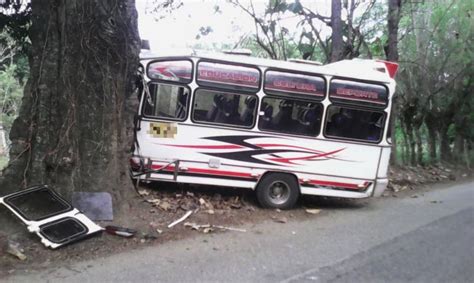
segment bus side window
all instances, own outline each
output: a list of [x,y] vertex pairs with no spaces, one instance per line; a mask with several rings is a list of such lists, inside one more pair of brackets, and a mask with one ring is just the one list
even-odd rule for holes
[[[262,102],[262,105],[260,111],[264,113],[259,120],[259,129],[276,132],[309,136],[317,136],[319,133],[323,106],[319,103],[296,99],[269,97],[265,97]],[[277,113],[273,113],[273,109],[278,109]]]
[[145,94],[147,96],[144,100],[143,114],[148,117],[155,118],[159,118],[175,120],[184,120],[186,115],[189,95],[189,91],[186,87],[175,85],[166,84],[150,83],[148,86],[149,93]]
[[352,139],[373,142],[379,142],[383,131],[384,120],[384,116],[382,112],[378,112],[367,110],[354,109],[336,106],[333,105],[328,108],[326,123],[325,135],[329,137]]
[[244,94],[224,93],[211,90],[199,89],[195,92],[194,107],[192,114],[193,121],[198,122],[223,124],[248,127],[252,126],[255,114],[257,98],[255,96]]

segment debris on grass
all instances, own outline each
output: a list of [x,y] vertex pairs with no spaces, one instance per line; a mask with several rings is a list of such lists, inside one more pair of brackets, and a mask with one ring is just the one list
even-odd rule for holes
[[284,224],[288,222],[288,219],[285,217],[277,217],[273,216],[272,218],[274,221],[275,222]]
[[184,215],[180,218],[168,225],[168,228],[171,228],[176,225],[183,221],[190,216],[193,212],[194,211],[190,210],[188,211],[187,211],[185,215]]
[[305,209],[305,212],[309,214],[317,214],[321,212],[321,209]]
[[185,228],[186,227],[190,227],[192,230],[201,231],[206,234],[212,232],[216,229],[226,230],[230,231],[243,232],[247,232],[245,231],[247,230],[238,228],[223,226],[219,225],[203,224],[199,224],[192,222],[188,222],[184,223]]
[[130,238],[134,236],[137,232],[136,230],[128,228],[110,225],[105,227],[105,230],[108,234],[115,235],[127,238]]
[[138,190],[138,194],[141,196],[147,196],[151,193],[149,191],[142,189],[144,190]]
[[21,248],[19,243],[11,240],[8,240],[8,241],[5,248],[5,252],[16,257],[17,258],[22,261],[24,261],[28,258],[27,257],[24,253],[24,250]]

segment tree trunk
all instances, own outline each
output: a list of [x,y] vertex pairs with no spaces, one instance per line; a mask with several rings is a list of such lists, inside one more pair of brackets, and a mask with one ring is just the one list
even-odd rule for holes
[[10,136],[12,143],[9,166],[5,169],[1,187],[1,195],[34,184],[49,184],[68,199],[73,191],[109,191],[114,199],[114,207],[117,212],[125,207],[132,190],[127,171],[127,161],[131,144],[133,107],[135,98],[131,97],[134,76],[138,62],[139,42],[135,4],[134,0],[113,0],[109,1],[93,0],[49,0],[32,0],[32,9],[30,73],[19,115],[13,125]]
[[343,35],[341,15],[341,0],[332,0],[331,9],[331,22],[332,34],[331,57],[331,62],[335,62],[343,59],[343,50],[344,46],[343,39]]
[[419,165],[423,165],[423,150],[421,133],[420,128],[421,125],[416,125],[414,129],[414,133],[416,145],[416,164]]
[[435,127],[432,123],[426,122],[424,123],[426,124],[428,131],[428,148],[430,160],[431,163],[435,163],[437,159],[436,144],[436,132]]
[[[389,0],[388,15],[387,23],[388,29],[388,39],[386,51],[387,61],[398,62],[399,58],[398,49],[398,29],[400,17],[401,5],[401,0]],[[396,149],[397,145],[397,141],[395,131],[395,118],[398,113],[398,103],[397,99],[392,99],[392,118],[389,125],[392,133],[392,147]],[[391,154],[391,164],[397,164],[396,150],[394,149]]]
[[388,28],[388,39],[386,48],[386,52],[387,60],[395,62],[398,62],[399,57],[398,50],[398,30],[401,13],[401,4],[402,6],[401,0],[389,0],[388,14],[388,18],[387,22]]
[[415,165],[416,163],[416,152],[415,141],[413,133],[413,128],[411,124],[407,124],[407,129],[406,129],[409,147],[409,159],[410,165]]
[[450,144],[448,134],[448,127],[447,125],[443,125],[439,128],[440,146],[440,154],[441,160],[446,162],[450,162],[451,160]]

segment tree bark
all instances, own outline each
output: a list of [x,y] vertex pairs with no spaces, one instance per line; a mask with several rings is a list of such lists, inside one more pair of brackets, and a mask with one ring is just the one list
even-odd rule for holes
[[30,77],[27,83],[19,115],[13,125],[10,136],[12,141],[10,153],[11,160],[4,172],[1,184],[1,195],[35,184],[50,184],[60,193],[68,199],[73,191],[105,191],[113,194],[115,210],[120,210],[133,190],[127,172],[128,157],[133,134],[132,127],[135,98],[131,97],[135,72],[137,67],[140,42],[137,27],[137,16],[134,0],[113,0],[109,1],[93,0],[32,0],[32,23],[30,35],[32,45],[30,59]]
[[425,123],[427,127],[428,131],[428,148],[430,160],[430,163],[434,163],[437,161],[437,157],[436,144],[437,144],[436,140],[436,132],[434,123],[433,123],[427,118],[425,118]]
[[442,161],[449,162],[451,161],[450,140],[449,142],[448,131],[448,127],[450,126],[443,123],[445,125],[441,125],[438,131],[440,139],[440,156]]
[[331,9],[331,20],[332,36],[331,55],[331,59],[330,57],[331,62],[335,62],[343,59],[343,51],[344,47],[343,36],[342,26],[341,13],[341,0],[332,0]]
[[[389,0],[388,15],[387,23],[388,29],[388,39],[386,51],[387,61],[398,62],[399,58],[398,49],[398,29],[401,13],[401,0]],[[397,158],[396,154],[397,142],[395,131],[395,120],[397,119],[391,118],[389,126],[392,133],[392,146],[394,149],[391,154],[391,164],[397,164]],[[392,99],[392,117],[398,114],[398,103],[397,99]]]
[[420,129],[421,124],[419,125],[415,125],[414,132],[415,139],[416,145],[416,164],[419,165],[423,165],[423,154],[422,137]]

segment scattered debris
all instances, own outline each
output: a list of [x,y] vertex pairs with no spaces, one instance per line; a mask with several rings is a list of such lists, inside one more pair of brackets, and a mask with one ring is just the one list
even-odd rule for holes
[[431,200],[433,201],[430,201],[430,203],[437,204],[438,203],[442,203],[442,201],[435,200]]
[[89,219],[97,221],[113,221],[113,217],[112,198],[110,193],[104,192],[73,192],[72,197],[72,205],[86,215]]
[[288,222],[288,219],[285,217],[272,217],[273,220],[278,223],[283,223],[283,224]]
[[240,232],[248,232],[244,229],[241,229],[232,227],[228,227],[219,225],[201,224],[199,224],[192,222],[187,222],[183,224],[185,227],[189,227],[194,230],[201,231],[199,230],[203,229],[202,232],[205,233],[209,233],[215,230],[216,229],[226,230]]
[[147,202],[152,204],[153,205],[159,205],[161,202],[161,200],[153,198],[154,199],[146,199]]
[[167,211],[171,208],[171,204],[169,202],[163,201],[158,204],[158,205],[162,210]]
[[176,225],[183,221],[190,216],[193,212],[194,211],[190,210],[186,212],[186,214],[177,220],[168,225],[168,228],[171,228]]
[[137,232],[137,231],[133,229],[115,226],[111,226],[111,225],[105,227],[105,231],[110,234],[113,235],[122,236],[120,237],[130,238],[134,236]]
[[138,190],[138,194],[141,196],[147,196],[151,193],[149,191],[145,190]]
[[207,211],[206,209],[206,213],[211,214],[209,215],[214,215],[215,213],[216,212],[212,209],[208,209]]
[[158,234],[162,234],[163,232],[163,231],[157,228],[156,231]]
[[240,232],[248,232],[244,229],[236,228],[223,226],[217,225],[212,225],[212,227],[224,230],[226,230]]
[[5,252],[18,258],[19,260],[24,261],[27,259],[26,255],[24,254],[24,250],[21,248],[19,243],[11,240],[8,240],[8,241],[5,248]]
[[305,212],[311,214],[317,214],[321,212],[321,210],[319,209],[305,209]]

